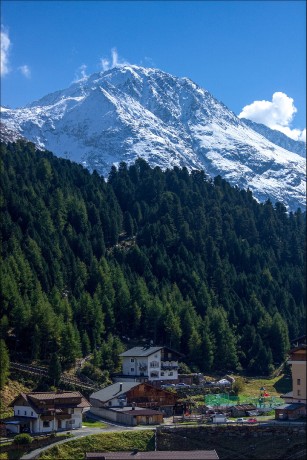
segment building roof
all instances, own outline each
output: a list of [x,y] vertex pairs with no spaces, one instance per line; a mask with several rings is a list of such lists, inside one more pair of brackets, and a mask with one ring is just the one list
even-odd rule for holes
[[303,403],[289,403],[291,404],[286,404],[276,407],[276,409],[280,410],[288,410],[290,411],[298,409],[305,406],[305,404]]
[[56,392],[35,392],[27,393],[27,396],[33,398],[31,399],[44,400],[64,399],[77,398],[81,398],[84,396],[78,391],[60,391]]
[[146,357],[159,351],[165,347],[159,346],[161,347],[149,347],[143,346],[145,347],[135,347],[128,350],[120,354],[119,356],[124,357]]
[[166,350],[179,357],[183,357],[183,355],[179,352],[168,347],[162,346],[151,347],[149,346],[140,346],[138,347],[134,347],[120,354],[119,356],[124,357],[147,357],[161,350]]
[[67,392],[41,392],[21,393],[11,402],[9,406],[12,407],[15,405],[19,398],[21,398],[31,407],[37,412],[41,412],[38,406],[39,406],[43,403],[56,405],[62,407],[68,408],[69,407],[74,407],[81,408],[90,407],[91,405],[81,393],[77,391]]
[[122,412],[126,414],[138,416],[146,416],[163,415],[162,412],[150,409],[138,408],[137,410],[130,408],[124,408],[124,409]]
[[256,409],[256,406],[253,404],[241,404],[233,406],[233,408],[241,411],[246,411]]
[[298,351],[305,350],[307,349],[307,345],[302,343],[300,344],[299,344],[294,347],[290,350],[290,354],[292,354]]
[[135,387],[136,387],[142,383],[138,382],[123,382],[121,383],[117,382],[91,394],[90,397],[91,398],[99,400],[103,402],[106,402],[114,398],[118,398],[119,396],[123,395],[130,390]]
[[283,394],[279,397],[283,398],[293,398],[293,391],[290,391],[290,392]]
[[159,451],[141,452],[137,451],[131,452],[101,452],[86,453],[85,459],[89,460],[95,459],[114,460],[130,460],[134,459],[139,460],[218,460],[219,458],[215,450],[194,450],[192,451]]

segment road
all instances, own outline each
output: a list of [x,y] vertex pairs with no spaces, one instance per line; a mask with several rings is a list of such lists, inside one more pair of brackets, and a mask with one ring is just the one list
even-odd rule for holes
[[[72,430],[66,432],[71,433],[74,437],[64,439],[47,446],[40,448],[34,450],[29,453],[25,454],[21,457],[21,460],[35,459],[37,457],[44,451],[56,445],[59,445],[73,440],[79,438],[96,434],[100,434],[104,432],[128,431],[133,430],[142,430],[155,429],[155,426],[138,426],[132,427],[115,424],[110,424],[103,420],[107,427],[103,428],[96,428],[84,427],[80,429]],[[65,431],[60,433],[65,435]]]
[[[62,444],[70,441],[74,439],[96,434],[100,434],[104,432],[129,431],[134,430],[143,430],[156,429],[156,427],[147,425],[143,426],[139,426],[131,427],[125,425],[121,425],[114,423],[110,423],[105,420],[91,415],[91,417],[102,422],[106,424],[107,426],[103,428],[95,428],[85,427],[85,426],[81,429],[71,430],[67,432],[73,434],[73,438],[68,438],[54,443],[50,445],[34,450],[29,453],[25,454],[21,457],[21,460],[35,459],[37,457],[44,451],[56,445]],[[265,423],[259,423],[266,426],[270,425],[306,425],[306,422],[299,422],[279,421],[272,420]],[[65,431],[60,433],[66,433]]]

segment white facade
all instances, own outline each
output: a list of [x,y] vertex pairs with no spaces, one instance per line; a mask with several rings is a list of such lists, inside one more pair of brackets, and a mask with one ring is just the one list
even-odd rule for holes
[[3,420],[7,428],[11,431],[15,432],[48,433],[57,431],[74,429],[82,427],[82,413],[90,408],[90,403],[84,398],[80,392],[69,392],[59,391],[55,393],[51,392],[40,393],[40,392],[27,393],[20,393],[10,405],[14,410],[14,416]]
[[172,359],[173,355],[172,352],[164,352],[164,359],[162,362],[162,355],[163,347],[145,356],[132,355],[130,356],[122,356],[122,371],[125,376],[138,377],[147,377],[150,381],[159,380],[178,380],[178,361]]
[[[59,420],[57,416],[54,414],[50,420],[45,420],[41,418],[40,414],[37,414],[33,408],[29,406],[14,406],[14,417],[21,417],[21,423],[22,421],[22,417],[29,417],[34,419],[29,421],[30,432],[35,433],[46,433],[60,430],[82,428],[82,416],[83,408],[74,408],[68,409],[71,418]],[[14,427],[10,424],[7,424],[7,426],[12,432]],[[16,432],[20,432],[16,425]]]

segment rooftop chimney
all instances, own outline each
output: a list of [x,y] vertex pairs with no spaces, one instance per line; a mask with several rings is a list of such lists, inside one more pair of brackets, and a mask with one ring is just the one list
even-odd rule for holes
[[123,383],[119,383],[119,391],[122,391],[123,385]]

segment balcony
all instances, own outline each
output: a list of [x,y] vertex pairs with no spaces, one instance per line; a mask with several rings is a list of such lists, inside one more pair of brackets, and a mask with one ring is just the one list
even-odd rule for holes
[[177,364],[173,364],[161,363],[161,370],[178,370],[179,366]]

